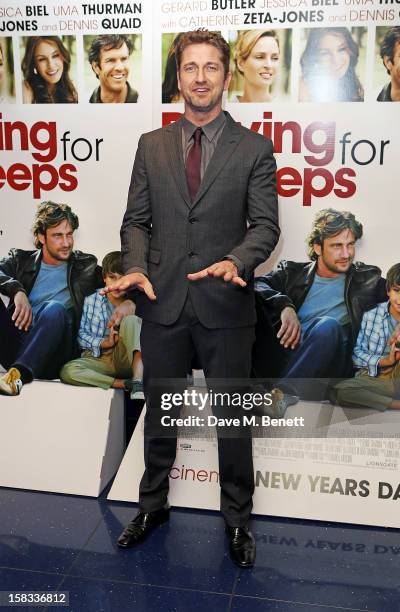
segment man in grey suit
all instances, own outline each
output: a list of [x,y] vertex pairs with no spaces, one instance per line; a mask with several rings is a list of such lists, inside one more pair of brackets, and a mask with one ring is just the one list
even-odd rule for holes
[[[185,103],[184,116],[176,123],[142,136],[139,141],[121,234],[125,276],[108,290],[135,288],[141,290],[136,300],[136,312],[143,320],[141,340],[147,408],[145,422],[145,470],[140,486],[138,514],[124,530],[118,541],[120,547],[126,548],[144,540],[153,528],[168,519],[168,476],[176,455],[176,427],[167,436],[160,425],[160,401],[162,386],[153,383],[160,379],[185,379],[194,355],[198,355],[207,379],[247,379],[250,374],[251,350],[254,339],[255,311],[253,281],[253,270],[270,255],[279,237],[275,175],[276,168],[271,141],[236,124],[228,113],[222,112],[222,97],[230,82],[228,44],[218,33],[195,31],[181,36],[176,52],[179,88]],[[255,543],[248,526],[254,489],[251,434],[248,428],[241,428],[237,435],[224,435],[218,431],[221,498],[221,510],[225,519],[232,560],[242,567],[252,567],[255,557]],[[178,408],[169,416],[178,416]],[[236,417],[242,410],[236,407]]]

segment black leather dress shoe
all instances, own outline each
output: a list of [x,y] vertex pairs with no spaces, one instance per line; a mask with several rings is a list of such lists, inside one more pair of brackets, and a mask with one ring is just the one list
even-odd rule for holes
[[256,546],[254,538],[248,527],[234,527],[226,526],[226,530],[229,540],[229,545],[230,555],[233,562],[240,567],[245,568],[249,568],[254,565],[256,554]]
[[164,507],[159,510],[147,513],[139,512],[136,516],[125,528],[119,537],[117,541],[118,546],[122,548],[128,548],[144,541],[153,529],[167,521],[169,518],[169,507]]

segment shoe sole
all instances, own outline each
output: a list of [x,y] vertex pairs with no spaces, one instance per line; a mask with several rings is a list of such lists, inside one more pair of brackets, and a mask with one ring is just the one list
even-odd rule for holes
[[6,388],[4,388],[0,383],[0,395],[12,397],[14,396],[14,397],[19,395],[22,387],[22,385],[21,384],[21,389],[18,385],[15,392]]
[[231,558],[231,559],[236,566],[242,569],[249,569],[253,567],[254,567],[255,561],[251,563],[247,564],[241,564],[236,561],[235,560]]

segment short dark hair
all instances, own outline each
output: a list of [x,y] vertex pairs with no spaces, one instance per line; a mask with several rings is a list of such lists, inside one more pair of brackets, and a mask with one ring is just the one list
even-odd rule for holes
[[102,271],[103,277],[111,273],[123,274],[122,265],[122,253],[119,251],[113,251],[105,255],[102,262]]
[[[394,56],[394,49],[396,44],[400,42],[400,26],[389,28],[385,34],[380,46],[380,55],[383,61],[385,56],[389,57],[390,61],[393,62]],[[385,67],[389,75],[390,71]]]
[[42,248],[42,245],[38,237],[39,234],[45,235],[48,228],[54,227],[66,220],[70,224],[73,231],[75,231],[79,226],[79,221],[78,217],[67,204],[57,203],[50,201],[43,201],[38,207],[32,228],[33,235],[36,248]]
[[400,263],[397,263],[392,266],[388,271],[386,277],[386,288],[388,292],[394,285],[400,286]]
[[354,235],[356,240],[362,237],[363,227],[361,223],[357,221],[354,215],[348,211],[338,211],[331,208],[319,210],[314,220],[311,231],[306,240],[308,248],[308,255],[311,260],[317,260],[318,257],[314,249],[314,243],[323,246],[323,241],[327,238],[335,236],[346,229],[350,230]]
[[[100,35],[93,39],[89,51],[89,55],[88,57],[90,64],[95,63],[100,67],[100,60],[101,50],[119,49],[125,42],[128,49],[128,54],[131,55],[133,48],[133,44],[131,40],[127,35],[121,34],[107,34],[105,35]],[[97,73],[96,76],[98,78]]]
[[200,44],[205,43],[214,46],[219,51],[221,56],[220,58],[223,64],[225,78],[229,71],[230,57],[230,49],[228,44],[219,32],[213,32],[203,29],[198,29],[200,30],[191,31],[184,33],[177,43],[175,53],[177,68],[179,72],[183,51],[189,46],[195,44]]

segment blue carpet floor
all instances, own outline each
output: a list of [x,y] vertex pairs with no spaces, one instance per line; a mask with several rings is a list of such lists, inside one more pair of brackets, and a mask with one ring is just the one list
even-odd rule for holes
[[106,496],[96,499],[1,488],[0,493],[0,591],[68,591],[69,606],[17,606],[21,610],[67,610],[77,612],[171,612],[240,612],[270,612],[360,610],[391,612],[400,610],[400,531],[265,517],[255,517],[252,526],[257,542],[257,562],[253,570],[238,570],[230,562],[221,516],[217,513],[173,509],[169,523],[157,528],[148,540],[136,549],[120,551],[115,544],[117,535],[136,512],[134,505],[107,501]]

